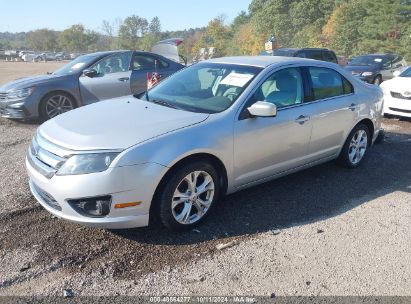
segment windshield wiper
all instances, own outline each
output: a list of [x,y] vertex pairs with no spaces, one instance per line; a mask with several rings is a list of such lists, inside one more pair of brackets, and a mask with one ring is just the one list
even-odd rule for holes
[[171,108],[175,109],[179,109],[179,107],[177,107],[177,106],[166,101],[160,100],[147,100],[147,101],[157,104]]

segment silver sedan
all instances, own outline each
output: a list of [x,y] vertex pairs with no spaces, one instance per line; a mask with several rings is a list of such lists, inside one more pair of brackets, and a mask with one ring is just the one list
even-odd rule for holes
[[334,160],[346,167],[356,168],[364,161],[370,146],[374,143],[381,129],[381,115],[383,107],[383,94],[378,87],[365,84],[335,64],[306,59],[279,57],[234,57],[216,59],[196,64],[177,73],[142,95],[105,101],[77,109],[59,116],[40,126],[27,155],[26,164],[30,180],[30,188],[36,198],[48,211],[61,218],[89,226],[116,229],[147,226],[153,217],[170,229],[177,230],[191,229],[205,220],[219,200],[224,195],[322,163]]

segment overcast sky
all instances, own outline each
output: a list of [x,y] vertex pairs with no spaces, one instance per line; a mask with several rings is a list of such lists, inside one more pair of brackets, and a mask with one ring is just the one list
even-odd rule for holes
[[16,1],[8,0],[0,0],[0,32],[13,32],[28,31],[40,28],[48,28],[58,30],[63,30],[71,25],[80,23],[91,29],[101,31],[102,20],[106,19],[113,23],[117,17],[122,19],[133,14],[143,17],[149,20],[155,16],[160,18],[162,25],[162,30],[179,30],[204,26],[214,17],[223,14],[227,16],[229,22],[242,10],[247,10],[251,0],[154,0],[147,1],[139,0],[71,0],[66,1],[52,0],[20,0]]

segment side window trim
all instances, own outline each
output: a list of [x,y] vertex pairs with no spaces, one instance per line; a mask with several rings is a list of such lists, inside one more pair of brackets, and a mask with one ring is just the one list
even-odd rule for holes
[[[108,59],[117,56],[124,55],[128,53],[130,54],[130,59],[128,63],[128,69],[125,71],[129,71],[131,66],[131,61],[133,56],[133,52],[129,51],[125,52],[121,52],[109,54],[106,55],[96,61],[89,66],[89,69],[93,69],[95,66]],[[114,74],[112,73],[106,73],[101,76],[102,77],[103,77],[109,74]]]
[[292,108],[302,106],[306,104],[305,99],[306,90],[308,90],[308,89],[303,71],[304,67],[302,66],[287,66],[269,72],[265,78],[261,80],[260,81],[255,87],[252,92],[249,93],[246,99],[246,100],[241,107],[241,109],[238,113],[238,119],[236,120],[243,120],[249,118],[249,117],[246,110],[248,107],[252,105],[252,98],[259,88],[271,77],[276,73],[282,70],[295,68],[293,69],[299,70],[300,76],[302,80],[303,92],[304,95],[301,103],[289,106],[278,108],[278,111],[286,110]]
[[[303,101],[305,102],[303,103],[314,103],[326,101],[338,98],[344,97],[355,94],[355,89],[351,82],[339,72],[329,67],[309,66],[305,66],[301,68],[304,70],[305,75],[303,76],[307,78],[307,83],[309,86],[309,90],[310,94],[308,99]],[[310,73],[309,72],[309,68],[319,68],[328,69],[333,71],[340,75],[342,84],[343,86],[343,94],[341,95],[333,96],[315,100],[314,91],[314,89]],[[344,83],[344,79],[350,85],[351,89],[352,92],[349,93],[345,93]]]
[[153,61],[162,62],[166,63],[167,66],[165,67],[157,66],[158,69],[165,69],[169,68],[170,64],[164,60],[156,56],[151,54],[141,53],[134,52],[132,57],[130,61],[130,70],[133,71],[151,71],[151,69],[140,69],[142,70],[135,69],[133,68],[132,63],[134,59],[136,56],[147,57],[153,59]]

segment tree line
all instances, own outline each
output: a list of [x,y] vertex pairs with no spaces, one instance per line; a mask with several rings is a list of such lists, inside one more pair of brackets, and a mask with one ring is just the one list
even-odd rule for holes
[[163,39],[175,37],[185,38],[185,42],[181,47],[181,53],[189,58],[195,56],[201,48],[216,47],[220,56],[233,55],[256,55],[262,51],[268,38],[274,36],[279,46],[288,47],[326,47],[334,50],[338,54],[349,57],[363,53],[394,52],[401,54],[411,61],[411,0],[253,0],[247,11],[243,11],[229,24],[224,16],[218,16],[210,21],[206,27],[173,32],[162,30],[160,18],[155,17],[149,21],[141,16],[133,15],[121,20],[103,21],[99,32],[87,29],[81,25],[74,25],[60,33],[46,28],[24,33],[13,34],[0,32],[0,48],[30,48],[34,50],[57,50],[79,52],[118,49],[138,49],[149,50],[154,43]]

